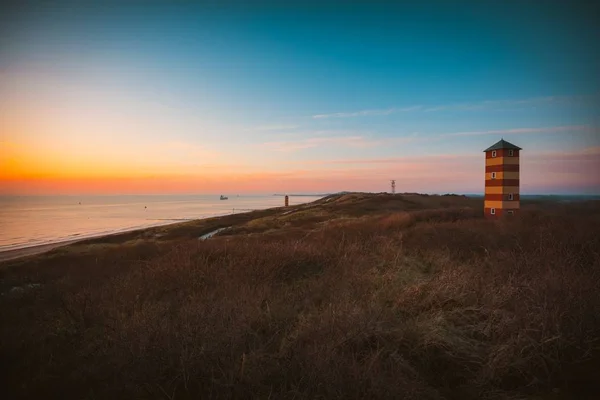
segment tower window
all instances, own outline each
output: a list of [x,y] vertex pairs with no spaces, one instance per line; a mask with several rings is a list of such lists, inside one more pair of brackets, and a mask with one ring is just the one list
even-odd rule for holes
[[495,215],[496,214],[495,209],[496,208],[491,208],[490,210],[490,214],[493,215]]
[[510,156],[514,156],[514,150],[509,150],[508,155]]
[[508,200],[514,200],[514,196],[513,193],[510,193],[508,196]]
[[492,156],[494,159],[497,155],[497,152],[495,151],[496,150],[492,151]]
[[491,179],[496,179],[496,172],[492,172],[491,175]]

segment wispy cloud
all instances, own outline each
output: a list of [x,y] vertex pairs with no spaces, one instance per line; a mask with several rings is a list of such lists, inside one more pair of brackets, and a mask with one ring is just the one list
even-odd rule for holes
[[[600,127],[585,125],[570,125],[566,126],[536,127],[526,127],[506,129],[470,131],[423,135],[416,133],[394,137],[377,137],[371,134],[351,133],[344,131],[327,130],[304,132],[299,133],[305,138],[293,140],[270,141],[259,145],[273,151],[289,152],[326,146],[348,147],[355,148],[368,148],[420,142],[435,142],[443,139],[488,135],[511,136],[537,134],[566,133],[564,134],[587,132],[600,134]],[[397,159],[381,159],[379,163],[393,162]]]
[[320,160],[316,160],[296,162],[297,164],[308,165],[378,165],[385,164],[396,165],[396,166],[408,163],[413,164],[428,164],[438,162],[442,162],[446,165],[453,162],[458,161],[463,162],[469,160],[478,160],[481,158],[480,154],[466,153],[447,155],[443,154],[435,155],[411,156],[380,158],[365,158],[343,159]]
[[596,97],[594,96],[579,95],[575,96],[555,96],[535,97],[523,99],[490,100],[486,100],[478,102],[456,103],[425,108],[422,110],[426,112],[439,111],[473,111],[482,110],[501,109],[515,107],[517,108],[530,106],[531,107],[549,105],[585,103]]
[[332,145],[354,147],[368,147],[370,142],[361,136],[344,136],[342,137],[315,137],[294,141],[285,141],[267,142],[263,144],[263,146],[275,151],[286,152],[313,148],[324,145]]
[[559,152],[555,151],[549,152],[538,152],[528,156],[525,160],[526,162],[537,163],[544,163],[550,160],[568,162],[566,161],[583,162],[592,162],[597,163],[600,167],[600,146],[593,146],[586,148],[564,152]]
[[472,111],[512,107],[539,106],[553,104],[565,104],[586,103],[593,99],[598,97],[598,95],[579,95],[577,96],[550,96],[521,99],[495,100],[486,100],[477,102],[463,103],[453,103],[426,107],[419,105],[404,107],[393,107],[382,109],[370,109],[352,112],[342,112],[312,115],[312,119],[341,118],[345,118],[367,116],[378,116],[394,114],[398,113],[420,111],[424,112],[447,111]]
[[439,135],[442,137],[475,136],[482,135],[507,135],[530,134],[566,132],[575,132],[594,131],[599,129],[588,125],[574,125],[570,126],[559,126],[549,127],[527,128],[519,128],[499,130],[477,131],[471,131],[450,133]]
[[274,124],[276,125],[266,125],[258,126],[247,129],[248,131],[259,132],[263,132],[280,131],[297,129],[300,126],[296,125],[292,125],[278,124],[280,125]]
[[388,115],[396,113],[404,112],[419,111],[423,106],[418,106],[414,106],[399,108],[395,107],[384,109],[378,109],[364,110],[353,112],[343,112],[327,114],[319,114],[311,116],[314,119],[337,118],[343,118],[365,116],[371,116]]
[[409,136],[399,137],[377,138],[360,135],[332,136],[318,136],[321,132],[316,132],[316,135],[303,139],[292,141],[276,141],[263,143],[262,146],[274,151],[287,152],[301,150],[323,146],[338,146],[357,148],[366,148],[397,143],[405,143],[417,140],[417,134],[413,134]]
[[[409,156],[386,158],[339,159],[335,160],[318,160],[298,162],[304,165],[366,165],[371,164],[375,165],[382,164],[402,165],[408,163],[414,164],[418,163],[421,164],[442,163],[447,166],[455,162],[468,163],[474,160],[479,161],[482,156],[478,153],[460,153],[458,154],[445,154],[414,156]],[[524,158],[524,162],[531,163],[541,163],[546,164],[550,161],[593,161],[600,162],[600,146],[593,146],[567,152],[550,151],[542,152],[534,152],[528,155]]]

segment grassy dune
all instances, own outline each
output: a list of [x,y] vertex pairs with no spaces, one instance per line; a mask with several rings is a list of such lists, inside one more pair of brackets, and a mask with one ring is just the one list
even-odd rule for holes
[[[311,204],[191,222],[85,241],[39,256],[0,264],[0,348],[3,392],[10,398],[98,398],[183,399],[198,398],[331,399],[551,399],[592,398],[600,392],[600,203],[594,202],[572,204],[524,203],[521,217],[503,221],[483,220],[481,200],[459,196],[381,195],[352,194],[329,197]],[[232,227],[206,241],[197,237],[223,227]]]

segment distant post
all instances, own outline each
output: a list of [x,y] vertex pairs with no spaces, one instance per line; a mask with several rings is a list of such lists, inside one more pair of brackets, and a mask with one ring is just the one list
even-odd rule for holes
[[289,205],[289,196],[287,195],[285,195],[285,207],[288,207]]

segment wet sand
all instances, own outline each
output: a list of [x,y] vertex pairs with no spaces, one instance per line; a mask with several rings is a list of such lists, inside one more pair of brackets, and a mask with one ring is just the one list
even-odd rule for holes
[[83,239],[78,239],[76,240],[67,241],[61,242],[41,245],[18,249],[11,250],[0,252],[0,262],[6,261],[29,256],[40,254],[47,252],[56,248],[75,243]]
[[[12,250],[0,251],[0,263],[6,261],[44,253],[60,247],[87,240],[100,238],[132,232],[140,230],[145,230],[162,226],[175,225],[182,222],[178,220],[168,220],[171,222],[166,222],[150,226],[129,229],[107,233],[80,236],[76,239],[46,244],[36,245],[28,247],[15,249]],[[188,218],[182,221],[190,221]]]

